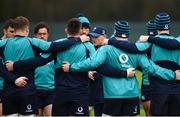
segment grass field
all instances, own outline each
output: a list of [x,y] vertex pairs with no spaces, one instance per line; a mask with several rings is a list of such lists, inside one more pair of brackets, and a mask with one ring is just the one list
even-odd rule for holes
[[[142,73],[140,71],[136,71],[136,76],[138,80],[139,84],[140,88],[141,87],[142,81]],[[137,116],[145,116],[145,113],[143,108],[141,104],[141,106],[140,109],[141,107],[140,111],[140,115]],[[93,109],[90,113],[90,116],[93,117],[94,116],[94,112]]]
[[[139,87],[141,87],[142,81],[142,73],[140,71],[136,71],[136,76],[138,80],[139,84]],[[142,104],[141,106],[140,115],[138,116],[145,116],[145,114]]]

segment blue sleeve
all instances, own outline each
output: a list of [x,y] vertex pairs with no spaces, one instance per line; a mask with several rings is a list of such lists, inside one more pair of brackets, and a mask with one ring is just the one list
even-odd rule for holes
[[45,58],[41,56],[39,56],[25,60],[20,60],[16,62],[14,62],[13,69],[14,67],[14,71],[30,70],[34,70],[34,69],[40,66],[42,66],[53,60],[55,57],[54,53],[53,55],[52,53],[51,55]]
[[48,50],[44,51],[45,52],[49,53],[54,52],[58,52],[63,51],[76,44],[81,43],[81,41],[78,37],[77,39],[71,39],[57,42],[52,42]]
[[5,80],[10,81],[14,83],[17,78],[16,76],[7,70],[5,66],[4,66],[2,62],[0,62],[0,76],[5,79]]
[[173,72],[173,71],[159,66],[155,64],[152,60],[148,59],[145,55],[140,55],[139,58],[139,66],[141,66],[143,70],[143,73],[148,73],[152,75],[153,76],[157,76],[155,77],[161,78],[165,80],[174,80],[176,76],[175,72]]
[[38,53],[44,52],[46,53],[59,52],[67,49],[73,45],[80,43],[81,43],[81,42],[80,38],[66,40],[57,42],[47,42],[43,40],[36,38],[29,38],[30,42],[35,50],[36,51],[38,51]]
[[103,77],[100,73],[94,73],[93,76],[95,79],[95,80],[100,78],[104,78]]
[[132,53],[146,53],[144,51],[140,51],[137,47],[136,44],[132,43],[128,41],[124,41],[112,39],[111,38],[108,42],[109,46],[110,45],[116,46],[115,47],[127,52]]
[[71,66],[70,70],[73,72],[77,72],[88,71],[96,69],[98,67],[105,62],[107,53],[105,52],[107,51],[106,48],[102,47],[98,49],[92,56],[93,57],[90,57],[87,59],[78,63],[73,63]]
[[90,56],[91,57],[96,51],[96,50],[93,44],[89,42],[87,44],[87,49],[88,47],[90,54],[89,52]]
[[92,56],[95,52],[96,51],[94,45],[92,43],[88,42],[87,42],[83,44],[85,46],[86,52],[86,58],[88,58]]
[[180,42],[178,40],[174,39],[169,39],[165,38],[165,39],[158,37],[154,37],[150,36],[148,39],[148,42],[158,45],[163,48],[168,49],[180,49]]
[[102,65],[96,69],[97,72],[106,76],[112,77],[113,79],[113,77],[116,78],[123,78],[127,77],[127,71],[121,70],[111,66],[108,66],[104,64]]

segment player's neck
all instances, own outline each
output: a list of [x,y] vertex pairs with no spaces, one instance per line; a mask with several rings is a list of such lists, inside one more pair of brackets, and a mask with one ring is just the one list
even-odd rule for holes
[[115,37],[117,41],[118,40],[128,40],[128,38],[127,38]]
[[158,31],[158,34],[170,34],[170,31],[168,30],[161,30],[163,31]]
[[81,36],[78,34],[76,35],[67,35],[68,39],[70,37],[79,38]]
[[15,35],[24,36],[28,36],[27,32],[25,31],[24,31],[19,30],[15,32]]

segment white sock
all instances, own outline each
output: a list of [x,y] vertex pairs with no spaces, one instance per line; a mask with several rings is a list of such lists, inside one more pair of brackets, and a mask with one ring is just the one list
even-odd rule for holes
[[7,117],[17,117],[18,116],[17,112],[16,114],[4,115]]
[[35,117],[36,115],[35,114],[27,115],[23,115],[19,114],[19,117]]
[[111,117],[113,116],[109,115],[102,113],[102,117]]

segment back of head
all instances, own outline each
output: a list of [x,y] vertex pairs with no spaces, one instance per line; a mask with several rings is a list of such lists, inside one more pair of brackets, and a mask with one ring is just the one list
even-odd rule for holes
[[50,32],[49,26],[44,22],[40,22],[35,26],[34,31],[35,36],[38,32],[40,30],[38,29],[45,28],[46,28],[48,33]]
[[81,25],[81,21],[80,23],[79,19],[75,18],[73,18],[69,20],[67,26],[67,33],[70,35],[78,35],[80,33]]
[[160,31],[165,30],[169,30],[170,28],[170,21],[171,23],[170,18],[169,14],[168,14],[164,12],[160,13],[155,16],[155,21],[156,29]]
[[24,30],[24,29],[29,27],[29,20],[25,17],[21,16],[17,16],[19,17],[16,17],[14,21],[15,23],[15,24],[14,26],[15,30]]
[[90,22],[86,16],[84,14],[80,13],[77,15],[77,17],[81,23],[82,24],[82,28],[85,27],[85,28],[89,28],[90,30]]
[[148,23],[146,25],[147,28],[147,32],[149,36],[153,36],[157,35],[156,25],[155,24],[154,20],[152,20],[148,21]]
[[7,30],[9,27],[14,28],[14,24],[15,25],[14,19],[10,19],[6,21],[3,27],[3,29]]
[[129,37],[130,27],[127,21],[124,20],[120,20],[120,21],[115,22],[114,27],[114,35],[115,37],[128,38]]

